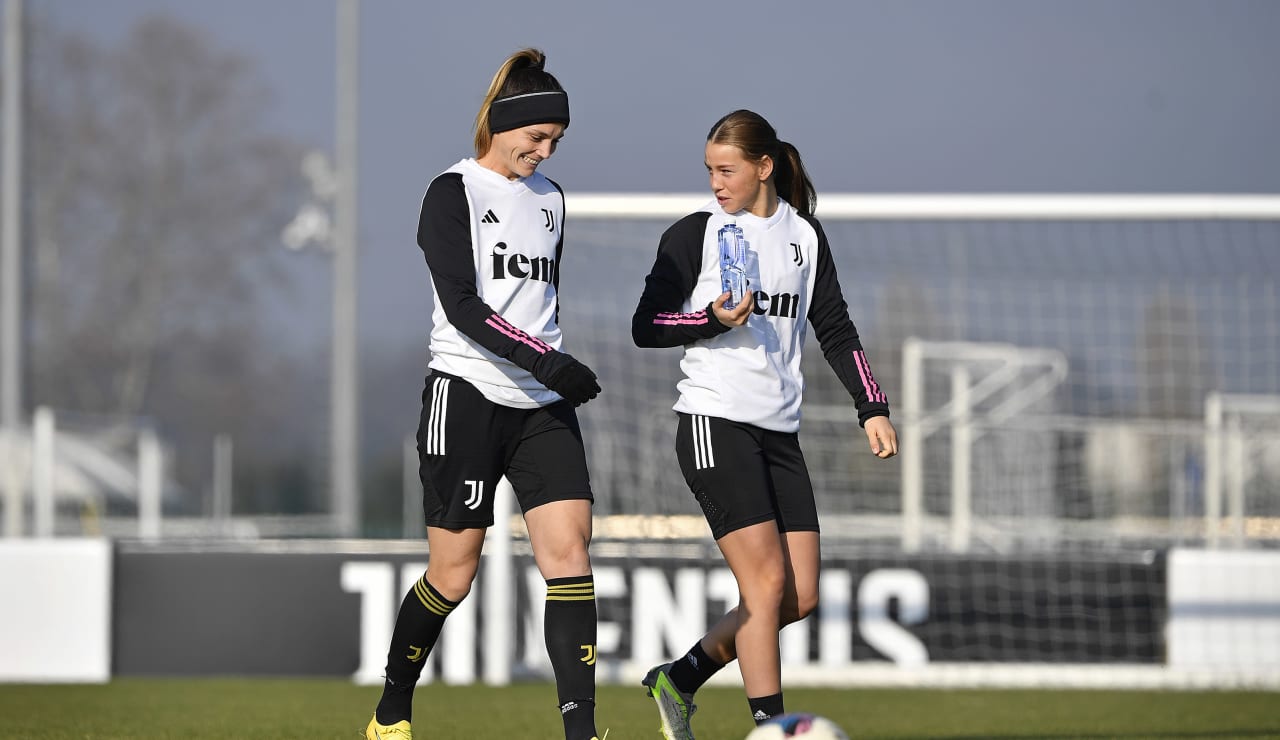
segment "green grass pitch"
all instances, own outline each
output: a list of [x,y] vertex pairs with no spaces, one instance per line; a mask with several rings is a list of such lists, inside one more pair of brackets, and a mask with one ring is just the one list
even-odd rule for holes
[[[814,712],[835,720],[855,738],[1063,739],[1068,738],[1280,738],[1280,692],[909,690],[829,689],[793,688],[786,691],[788,710]],[[241,740],[247,738],[317,740],[357,740],[376,702],[379,689],[328,679],[128,679],[101,685],[0,685],[0,737],[28,740]],[[420,688],[415,699],[415,737],[423,739],[561,739],[553,685],[537,683],[500,688],[429,686]],[[609,728],[609,740],[658,739],[656,711],[642,687],[600,686],[597,716],[601,732]],[[699,693],[694,728],[700,740],[740,740],[752,727],[740,689],[709,686]]]

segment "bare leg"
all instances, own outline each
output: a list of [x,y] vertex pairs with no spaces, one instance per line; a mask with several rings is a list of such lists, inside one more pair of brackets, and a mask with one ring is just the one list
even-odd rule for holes
[[586,575],[591,573],[588,547],[591,537],[591,503],[585,499],[552,502],[531,509],[524,515],[535,560],[544,579]]
[[479,566],[481,552],[486,529],[464,529],[456,530],[427,527],[429,555],[426,578],[441,594],[454,601],[461,601],[469,592]]
[[[779,628],[808,616],[817,606],[820,562],[819,534],[815,532],[788,532],[782,538],[783,555],[786,577],[779,617]],[[736,637],[739,620],[739,607],[734,607],[715,623],[701,641],[702,649],[714,660],[722,664],[726,664],[737,658]]]
[[772,695],[781,692],[778,632],[780,628],[780,612],[786,581],[782,539],[773,520],[733,531],[719,540],[718,544],[737,582],[741,600],[736,610],[735,650],[747,695],[751,697]]

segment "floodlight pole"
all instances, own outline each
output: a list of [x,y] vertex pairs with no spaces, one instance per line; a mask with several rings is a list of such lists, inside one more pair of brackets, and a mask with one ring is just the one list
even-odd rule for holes
[[358,360],[356,330],[357,252],[357,150],[359,0],[337,0],[337,31],[335,165],[338,186],[335,197],[333,247],[333,334],[331,384],[331,477],[332,510],[338,534],[347,538],[360,533],[358,401]]
[[21,234],[23,83],[23,0],[6,0],[4,21],[3,120],[3,140],[2,145],[3,173],[0,177],[0,218],[3,222],[0,238],[0,475],[5,496],[3,532],[6,537],[21,536],[23,520],[22,485],[19,466],[17,436],[23,424],[22,396],[22,283]]

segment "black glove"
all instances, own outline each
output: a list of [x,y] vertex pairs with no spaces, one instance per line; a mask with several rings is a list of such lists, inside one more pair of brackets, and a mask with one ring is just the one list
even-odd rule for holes
[[541,355],[535,362],[531,372],[535,378],[546,387],[562,396],[565,400],[576,405],[582,404],[596,397],[601,390],[595,374],[585,365],[566,353],[550,350]]

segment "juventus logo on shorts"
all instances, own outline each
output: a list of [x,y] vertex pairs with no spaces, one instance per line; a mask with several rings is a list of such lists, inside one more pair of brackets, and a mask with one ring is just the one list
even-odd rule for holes
[[469,509],[474,510],[478,508],[483,500],[484,490],[484,482],[479,480],[468,480],[463,481],[470,491],[466,500],[464,501],[464,505]]
[[445,444],[446,420],[450,379],[438,376],[432,383],[431,405],[427,423],[425,445],[425,453],[431,455],[445,455]]
[[695,467],[699,469],[715,468],[715,463],[710,430],[710,418],[705,416],[691,415],[691,422],[692,436]]

